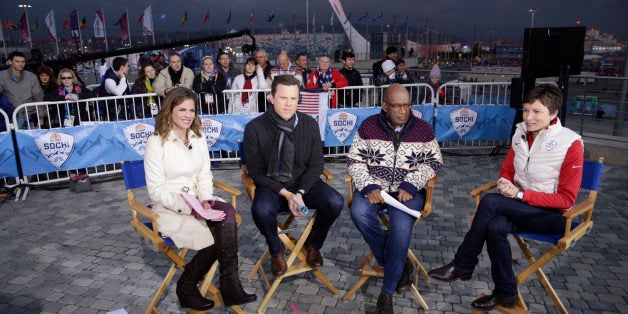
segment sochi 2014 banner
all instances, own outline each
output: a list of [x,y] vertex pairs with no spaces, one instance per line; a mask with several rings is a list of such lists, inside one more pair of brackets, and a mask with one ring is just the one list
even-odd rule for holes
[[[17,165],[15,157],[15,153],[11,133],[10,131],[0,131],[0,178],[11,177],[17,177],[18,175]],[[1,115],[0,119],[4,119]]]
[[244,128],[249,121],[250,121],[261,114],[257,114],[218,115],[204,115],[200,116],[201,122],[208,146],[209,150],[231,150],[233,151],[238,150],[238,140],[243,141]]
[[496,105],[483,105],[461,106],[452,105],[440,106],[437,107],[438,114],[435,121],[435,133],[439,142],[453,141],[458,140],[509,140],[513,122],[515,115],[515,109],[508,106]]
[[[358,108],[332,109],[328,110],[325,128],[324,144],[326,147],[343,146],[348,146],[352,144],[352,141],[359,126],[367,117],[379,113],[381,109],[378,107],[373,108]],[[416,105],[412,107],[412,113],[417,117],[431,124],[434,117],[434,107],[431,105]]]

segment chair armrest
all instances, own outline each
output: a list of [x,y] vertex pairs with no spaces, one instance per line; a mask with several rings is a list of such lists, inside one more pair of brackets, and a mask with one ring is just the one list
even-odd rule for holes
[[213,183],[214,187],[222,190],[232,195],[241,195],[241,191],[227,184],[221,182],[215,181],[213,181]]
[[152,220],[154,219],[158,219],[159,215],[155,213],[149,208],[145,205],[138,201],[134,199],[133,199],[131,200],[130,201],[130,205],[131,209],[135,211],[139,214]]
[[577,204],[569,210],[563,214],[564,217],[569,218],[573,218],[589,211],[593,208],[595,201],[596,200],[592,199],[589,198]]
[[474,196],[478,196],[496,187],[497,185],[497,181],[491,181],[475,189],[470,192],[470,195]]
[[334,176],[329,170],[325,169],[323,169],[322,173],[325,178],[325,181],[329,186],[330,180],[334,178]]

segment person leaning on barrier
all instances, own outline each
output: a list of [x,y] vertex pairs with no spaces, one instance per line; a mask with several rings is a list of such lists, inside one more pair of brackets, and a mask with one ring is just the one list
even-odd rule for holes
[[395,64],[393,60],[385,60],[381,65],[382,71],[375,77],[374,75],[374,86],[390,85],[395,83]]
[[297,111],[297,106],[299,99],[299,81],[292,75],[279,75],[272,83],[270,100],[273,106],[263,114],[250,121],[245,127],[243,145],[247,163],[248,174],[256,185],[256,190],[251,209],[255,224],[265,238],[271,255],[271,269],[274,276],[280,276],[286,272],[287,264],[284,258],[285,248],[278,236],[277,225],[277,213],[288,211],[297,218],[303,215],[298,209],[299,204],[317,209],[315,221],[311,232],[304,246],[307,252],[306,263],[311,267],[317,269],[323,266],[323,258],[319,251],[327,236],[329,229],[341,212],[344,202],[343,197],[335,190],[320,179],[324,163],[319,127],[315,119],[308,115]]
[[[135,81],[131,90],[131,94],[140,94],[155,93],[154,86],[154,82],[158,73],[152,64],[147,62],[140,70],[137,78]],[[134,105],[133,112],[136,118],[147,118],[156,115],[158,111],[158,106],[156,96],[150,96],[145,99],[136,99]]]
[[92,121],[90,106],[87,102],[78,102],[79,100],[92,98],[96,96],[96,93],[83,86],[79,86],[77,77],[74,71],[68,68],[64,68],[59,71],[58,78],[59,87],[54,91],[50,91],[45,95],[44,100],[53,102],[62,101],[69,101],[62,104],[48,105],[54,107],[50,118],[52,127],[65,127],[78,126],[81,122],[88,121]]
[[398,57],[398,51],[396,47],[395,46],[391,46],[386,49],[386,56],[374,63],[373,62],[372,68],[373,78],[377,77],[381,74],[382,70],[382,63],[388,60],[396,61]]
[[[177,282],[176,293],[181,307],[197,310],[208,310],[214,306],[214,302],[203,297],[196,286],[217,259],[219,263],[221,296],[225,306],[254,302],[257,298],[255,294],[248,294],[243,290],[239,277],[237,224],[235,218],[235,208],[213,194],[213,182],[207,143],[197,111],[197,98],[193,91],[183,87],[178,87],[169,92],[155,120],[155,133],[148,138],[144,158],[148,193],[153,203],[152,210],[159,215],[157,226],[163,235],[171,238],[179,248],[189,248],[198,251],[186,265],[184,271]],[[192,194],[200,201],[204,208],[215,210],[216,219],[208,220],[196,215],[181,195],[182,191]]]
[[458,249],[452,262],[442,267],[431,270],[428,274],[433,278],[448,282],[471,279],[474,270],[485,243],[491,263],[491,275],[494,285],[492,294],[478,298],[471,303],[475,309],[489,311],[498,305],[512,307],[516,306],[518,295],[508,234],[514,232],[528,232],[546,234],[562,234],[565,230],[566,218],[562,215],[572,207],[576,199],[582,178],[583,156],[583,142],[578,134],[562,126],[558,116],[562,103],[562,92],[557,86],[550,84],[543,84],[535,87],[523,97],[523,121],[517,124],[510,149],[503,162],[497,185],[497,192],[485,195],[480,202],[470,228]]
[[[246,61],[243,73],[237,76],[234,80],[232,87],[233,90],[252,89],[268,89],[267,81],[264,79],[263,70],[254,57],[250,57]],[[255,113],[259,112],[257,92],[232,94],[230,103],[228,113],[233,114],[238,114]],[[258,92],[261,94],[266,94],[263,92]]]
[[304,86],[308,80],[311,69],[308,68],[308,58],[306,53],[301,52],[296,55],[295,60],[295,64],[298,66],[302,73],[302,78],[303,76],[302,82],[304,82]]
[[179,86],[189,88],[187,89],[192,89],[194,78],[194,72],[189,68],[183,66],[182,63],[181,57],[177,52],[169,56],[169,62],[167,67],[159,72],[155,81],[155,91],[159,96],[164,97],[172,90]]
[[270,74],[267,79],[267,85],[271,85],[274,78],[279,75],[289,74],[294,76],[298,79],[300,83],[300,87],[304,86],[303,85],[303,76],[301,70],[298,66],[294,65],[290,62],[290,57],[286,51],[281,51],[277,58],[277,65],[270,70]]
[[[377,303],[377,313],[393,313],[393,292],[402,293],[406,291],[411,283],[413,268],[412,263],[407,260],[407,254],[416,218],[392,206],[385,204],[380,191],[385,191],[411,209],[421,211],[425,200],[422,191],[430,179],[436,176],[443,164],[442,156],[432,128],[428,123],[412,115],[409,94],[405,87],[399,84],[395,84],[386,88],[380,112],[367,118],[358,129],[348,155],[348,173],[353,179],[355,192],[350,210],[351,218],[369,246],[378,264],[385,268],[383,284]],[[382,229],[377,214],[384,209],[388,210],[389,224],[388,233]]]
[[[339,71],[347,80],[349,86],[362,86],[363,84],[362,78],[360,72],[354,68],[356,60],[354,52],[350,50],[345,50],[342,54],[342,63],[345,65]],[[339,105],[346,107],[358,107],[360,100],[360,89],[354,89],[352,90],[347,90],[339,92]]]
[[45,94],[52,90],[56,91],[59,85],[55,77],[53,70],[49,67],[45,66],[41,66],[34,72],[37,76],[43,93]]
[[[104,78],[99,89],[99,96],[101,97],[129,95],[130,94],[130,90],[127,79],[129,68],[129,63],[127,59],[123,57],[115,57],[112,62],[112,67],[105,72]],[[101,101],[98,106],[98,114],[102,120],[107,120],[114,121],[117,119],[125,119],[125,101],[120,99],[116,100],[108,100],[104,102]]]
[[312,92],[331,92],[330,108],[336,108],[337,100],[336,92],[330,90],[330,88],[340,88],[348,86],[347,79],[337,70],[331,68],[331,61],[330,57],[325,55],[320,57],[318,63],[318,68],[311,71],[304,90]]
[[227,83],[224,89],[228,89],[232,88],[233,80],[241,73],[234,65],[231,61],[230,53],[224,51],[220,51],[217,56],[217,61],[219,66],[217,66],[219,72],[223,74],[227,80]]
[[[9,59],[11,63],[10,67],[4,71],[0,71],[0,93],[4,94],[15,108],[25,103],[42,102],[44,95],[39,84],[37,76],[31,72],[24,70],[26,62],[26,57],[22,52],[14,51],[9,54]],[[17,126],[22,129],[31,128],[35,128],[37,123],[42,123],[44,119],[39,119],[37,112],[35,107],[29,107],[24,110],[19,112]]]
[[204,56],[201,60],[201,69],[195,77],[192,85],[199,98],[201,105],[201,110],[200,114],[224,114],[226,111],[226,106],[223,94],[223,90],[227,88],[227,78],[217,69],[213,60],[212,56]]

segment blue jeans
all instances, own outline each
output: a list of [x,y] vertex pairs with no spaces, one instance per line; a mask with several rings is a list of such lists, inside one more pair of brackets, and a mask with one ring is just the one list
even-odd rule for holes
[[555,209],[536,207],[523,203],[518,200],[505,197],[496,193],[492,193],[483,197],[479,205],[470,229],[467,233],[454,258],[453,265],[458,270],[471,273],[477,264],[485,242],[487,246],[487,250],[491,263],[491,274],[495,287],[492,295],[503,298],[510,298],[517,295],[517,289],[515,277],[512,265],[512,256],[510,246],[507,238],[509,233],[522,231],[547,234],[556,234],[564,232],[566,219],[561,212]]
[[[379,204],[371,204],[366,197],[362,196],[359,191],[355,191],[350,210],[351,217],[360,232],[369,246],[379,265],[385,268],[382,292],[389,294],[393,294],[402,275],[403,268],[406,261],[413,228],[416,218],[392,206]],[[402,203],[411,209],[423,209],[424,197],[421,193],[417,193],[415,197],[409,201]],[[377,214],[384,209],[388,209],[389,227],[387,232],[382,227]],[[397,193],[391,193],[391,196],[397,197]]]
[[[311,232],[307,239],[315,248],[320,249],[324,242],[331,226],[339,215],[344,205],[344,199],[338,192],[319,179],[303,197],[303,201],[308,208],[316,209],[316,218]],[[251,209],[254,221],[257,227],[265,238],[269,248],[271,256],[278,255],[283,245],[278,237],[277,228],[277,212],[289,212],[288,203],[285,198],[266,188],[257,188]]]

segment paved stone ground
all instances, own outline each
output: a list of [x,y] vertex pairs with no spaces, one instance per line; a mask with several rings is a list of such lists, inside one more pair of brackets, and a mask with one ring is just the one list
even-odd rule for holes
[[[143,313],[168,269],[168,260],[141,240],[129,224],[130,216],[123,181],[118,177],[96,184],[94,193],[73,194],[66,189],[52,190],[34,189],[25,201],[8,201],[0,206],[0,235],[3,244],[0,260],[0,313],[104,313],[122,308],[131,313]],[[626,313],[628,296],[627,220],[625,208],[628,201],[628,166],[610,167],[603,177],[593,230],[574,247],[546,267],[547,273],[570,313]],[[340,299],[358,279],[357,264],[369,250],[345,210],[332,228],[322,252],[326,259],[322,270],[340,291],[340,295],[333,295],[312,276],[299,275],[282,283],[265,313],[291,313],[292,304],[303,313],[353,313],[374,312],[376,300],[381,286],[381,279],[372,279],[346,303]],[[504,156],[457,156],[447,155],[435,192],[433,213],[418,225],[414,233],[411,246],[427,270],[442,265],[451,260],[469,225],[473,202],[468,193],[472,188],[495,177]],[[472,281],[448,284],[421,279],[419,289],[433,313],[460,313],[471,311],[470,303],[478,294],[491,292],[488,257],[483,253]],[[239,230],[241,277],[247,291],[256,293],[261,301],[264,291],[259,280],[248,282],[245,278],[266,246],[252,222],[249,200],[243,195],[237,201],[244,220]],[[532,312],[556,314],[557,310],[534,276],[521,287]],[[214,171],[215,178],[243,189],[236,164],[224,164]],[[348,194],[343,178],[346,172],[344,161],[334,161],[325,165],[337,176],[331,184],[344,195]],[[395,297],[396,313],[414,313],[422,311],[410,293]],[[172,283],[158,306],[165,313],[184,312],[178,305]],[[243,306],[246,313],[253,313],[259,305],[259,301]],[[513,246],[513,257],[524,261],[519,249]],[[140,199],[147,199],[146,194],[140,193]],[[223,307],[214,312],[226,312]]]

